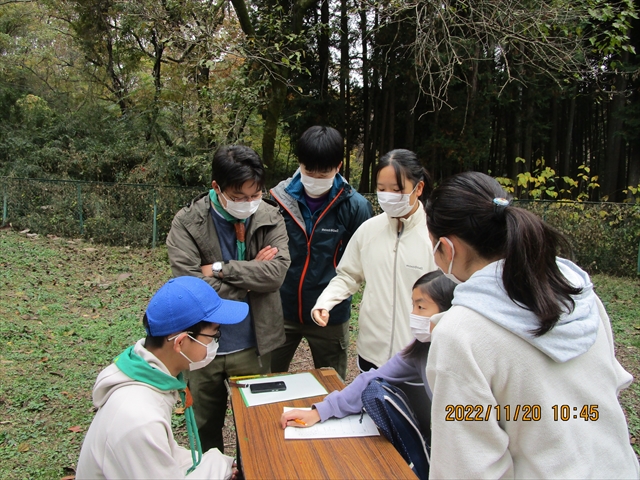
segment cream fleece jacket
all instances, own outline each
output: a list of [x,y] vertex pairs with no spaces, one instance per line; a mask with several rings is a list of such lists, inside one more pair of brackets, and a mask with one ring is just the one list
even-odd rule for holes
[[[313,309],[323,308],[329,311],[340,302],[356,292],[362,283],[366,283],[359,311],[359,333],[357,341],[357,352],[361,357],[380,367],[413,340],[409,323],[412,287],[416,280],[426,273],[438,269],[433,258],[432,247],[426,224],[426,215],[423,207],[420,203],[418,210],[407,219],[392,218],[385,213],[375,216],[362,224],[351,239],[337,268],[337,273],[319,297]],[[398,223],[402,226],[399,232]]]
[[[94,405],[99,409],[85,437],[78,462],[76,479],[184,479],[229,479],[232,473],[233,458],[224,455],[217,449],[212,449],[204,453],[201,462],[192,473],[186,476],[186,472],[192,465],[191,451],[178,445],[174,439],[171,427],[172,408],[178,399],[177,391],[164,392],[149,385],[133,380],[120,371],[116,365],[112,364],[99,374],[93,392]],[[151,365],[171,375],[163,363],[143,346],[144,339],[135,344],[134,351]]]
[[[600,478],[640,478],[638,461],[630,444],[627,424],[618,399],[618,393],[632,382],[632,376],[616,361],[610,321],[602,304],[593,292],[587,275],[569,262],[558,259],[561,270],[572,283],[583,288],[583,293],[574,297],[577,306],[572,312],[562,316],[556,327],[544,335],[535,338],[526,332],[534,327],[530,313],[509,300],[502,287],[500,263],[489,265],[456,288],[453,307],[442,316],[432,334],[432,342],[427,364],[427,379],[433,393],[430,479],[525,478],[573,479]],[[589,419],[580,418],[584,405]]]

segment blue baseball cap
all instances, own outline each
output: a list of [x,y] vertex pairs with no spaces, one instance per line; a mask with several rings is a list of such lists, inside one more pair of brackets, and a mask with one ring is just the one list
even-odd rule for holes
[[161,287],[152,298],[147,308],[146,313],[149,327],[147,333],[153,336],[159,337],[183,331],[200,322],[205,321],[220,324],[232,324],[239,323],[247,317],[249,308],[248,303],[221,299],[213,288],[206,282],[200,278],[189,276],[182,276],[170,280]]

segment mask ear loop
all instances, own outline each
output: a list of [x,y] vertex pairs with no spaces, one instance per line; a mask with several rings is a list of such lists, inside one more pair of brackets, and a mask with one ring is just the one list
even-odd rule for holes
[[454,262],[455,252],[455,248],[452,241],[447,237],[442,237],[450,247],[451,249],[452,254],[447,274],[452,274],[453,260]]

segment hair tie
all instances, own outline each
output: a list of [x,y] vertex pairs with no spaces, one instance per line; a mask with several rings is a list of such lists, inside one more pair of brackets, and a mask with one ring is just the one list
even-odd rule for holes
[[507,207],[511,204],[511,200],[501,197],[497,197],[492,200],[492,202],[494,205],[494,212],[496,216],[501,220],[504,216],[504,212]]

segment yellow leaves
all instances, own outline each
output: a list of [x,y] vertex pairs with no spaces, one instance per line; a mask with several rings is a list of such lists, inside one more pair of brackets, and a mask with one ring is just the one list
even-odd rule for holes
[[24,453],[30,450],[30,445],[27,443],[22,443],[18,445],[18,452]]

